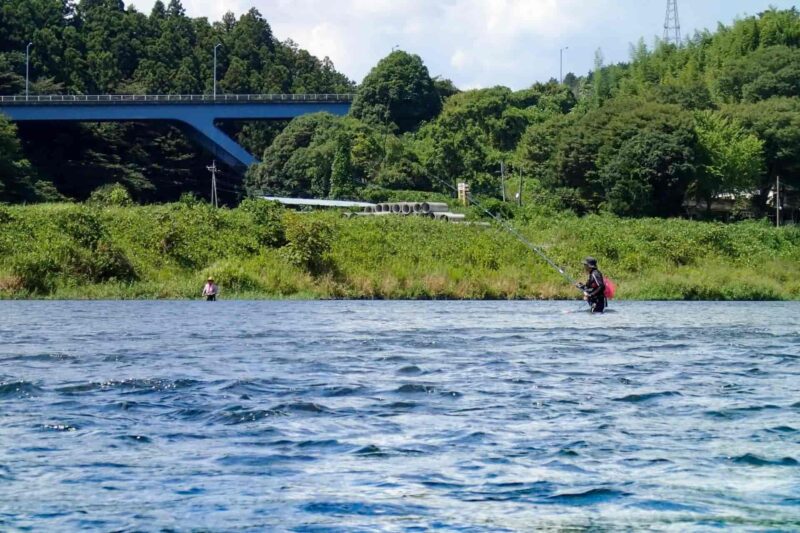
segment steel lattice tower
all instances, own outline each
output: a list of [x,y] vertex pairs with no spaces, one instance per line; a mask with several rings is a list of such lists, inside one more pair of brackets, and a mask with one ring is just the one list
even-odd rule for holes
[[682,41],[679,17],[678,11],[677,0],[667,0],[667,5],[663,38],[664,42],[669,43],[673,43],[677,46],[680,46]]

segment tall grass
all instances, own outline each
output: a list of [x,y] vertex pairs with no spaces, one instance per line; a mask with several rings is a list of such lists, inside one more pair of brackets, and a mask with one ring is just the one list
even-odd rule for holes
[[[543,299],[574,298],[579,294],[552,269],[501,228],[452,224],[420,218],[380,217],[343,218],[339,213],[292,213],[268,204],[246,204],[239,208],[214,210],[203,204],[181,203],[155,206],[109,207],[69,204],[0,207],[0,298],[198,298],[205,277],[214,275],[225,298],[294,298]],[[729,224],[653,219],[621,219],[610,216],[585,217],[523,209],[513,223],[575,277],[581,279],[580,260],[588,254],[599,258],[601,269],[619,283],[619,298],[671,300],[696,299],[727,300],[800,299],[800,282],[796,272],[800,259],[800,230],[793,228],[776,229],[758,221]]]

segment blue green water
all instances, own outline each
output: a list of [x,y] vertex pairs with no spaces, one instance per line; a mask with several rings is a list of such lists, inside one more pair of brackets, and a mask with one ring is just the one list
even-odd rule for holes
[[516,531],[540,528],[610,530],[799,530],[800,519],[800,303],[621,303],[603,317],[574,312],[578,303],[493,302],[220,302],[0,302],[0,530],[407,531],[434,529],[465,531]]

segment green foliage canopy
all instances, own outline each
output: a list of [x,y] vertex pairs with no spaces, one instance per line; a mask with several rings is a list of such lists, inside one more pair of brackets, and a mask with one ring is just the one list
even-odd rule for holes
[[423,122],[435,117],[441,109],[441,97],[426,67],[419,56],[398,50],[393,52],[378,63],[365,78],[358,90],[351,112],[354,117],[380,124],[395,124],[401,132],[414,130]]

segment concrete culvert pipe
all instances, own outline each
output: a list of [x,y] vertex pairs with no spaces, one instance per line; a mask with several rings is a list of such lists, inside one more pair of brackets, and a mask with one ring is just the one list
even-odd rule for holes
[[418,214],[423,212],[422,205],[423,204],[419,202],[415,202],[413,203],[412,204],[412,209],[415,214]]
[[401,210],[402,214],[407,215],[411,214],[413,211],[413,205],[410,203],[404,203],[402,204],[401,205]]
[[391,212],[397,214],[401,213],[402,209],[400,204],[398,203],[392,203],[391,205],[390,203],[390,208]]
[[374,206],[367,206],[362,209],[362,213],[369,214],[376,212],[376,207]]
[[446,203],[438,202],[423,202],[422,205],[422,211],[426,213],[432,212],[436,213],[437,212],[446,212],[449,208]]
[[466,215],[462,214],[454,213],[444,213],[445,218],[447,218],[447,220],[455,222],[456,221],[462,221],[466,219]]

